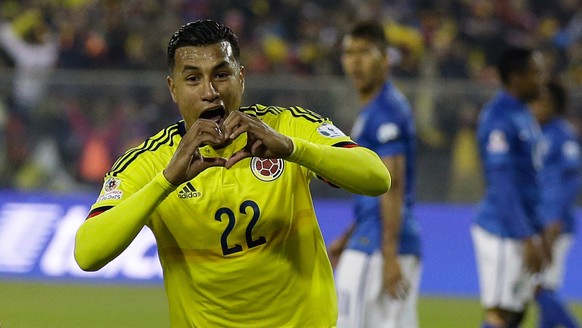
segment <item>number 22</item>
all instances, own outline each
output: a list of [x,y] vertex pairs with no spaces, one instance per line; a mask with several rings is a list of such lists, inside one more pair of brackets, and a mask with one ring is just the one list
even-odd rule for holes
[[[229,208],[220,208],[215,214],[215,220],[221,222],[224,215],[228,218],[228,224],[221,237],[221,244],[224,256],[242,251],[243,249],[239,243],[231,247],[228,246],[228,237],[234,228],[236,221],[234,212]],[[247,245],[249,249],[266,243],[266,237],[261,236],[254,240],[252,236],[252,231],[260,216],[260,210],[257,204],[253,201],[247,200],[242,203],[239,208],[239,212],[242,214],[247,214],[247,210],[248,208],[252,209],[253,213],[252,217],[246,229],[245,233]]]

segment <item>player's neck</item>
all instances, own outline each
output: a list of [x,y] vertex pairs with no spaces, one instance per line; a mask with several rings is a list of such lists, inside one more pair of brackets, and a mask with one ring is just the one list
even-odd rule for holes
[[368,104],[370,102],[378,96],[382,89],[385,83],[384,79],[381,83],[376,84],[373,88],[371,88],[364,90],[360,90],[359,95],[359,99],[361,104],[364,105]]

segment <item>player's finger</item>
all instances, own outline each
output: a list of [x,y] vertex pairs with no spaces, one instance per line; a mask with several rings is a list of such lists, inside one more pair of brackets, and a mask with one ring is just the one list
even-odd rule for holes
[[212,121],[204,122],[200,124],[196,124],[191,127],[183,138],[184,142],[185,142],[194,147],[198,147],[199,145],[204,143],[217,144],[221,143],[223,140],[223,134],[221,129],[216,123]]
[[227,160],[225,158],[219,157],[215,157],[211,158],[202,158],[203,163],[205,163],[205,167],[220,166],[225,166]]
[[255,124],[251,117],[243,117],[239,116],[231,121],[226,125],[223,126],[226,138],[235,139],[242,134],[246,132],[254,132],[254,128],[251,127]]
[[212,133],[212,130],[213,131],[220,134],[221,133],[221,129],[219,125],[214,121],[205,119],[198,119],[188,130],[185,135],[191,134],[196,135],[202,133],[200,132]]
[[407,296],[410,290],[410,284],[405,280],[401,282],[401,288],[403,293],[404,299]]
[[258,119],[243,113],[237,112],[237,115],[228,118],[223,125],[224,132],[227,137],[231,139],[236,139],[240,135],[245,132],[251,132],[256,135],[260,135],[260,138],[264,138],[262,132],[266,130],[263,122]]
[[225,165],[224,163],[225,168],[230,169],[235,164],[241,160],[248,157],[252,157],[253,155],[246,149],[244,148],[236,152],[230,157],[226,160]]
[[222,125],[222,129],[224,134],[228,137],[233,133],[234,129],[240,125],[243,120],[245,120],[245,114],[244,114],[240,112],[232,112],[224,121]]
[[236,139],[239,136],[245,132],[247,132],[249,129],[249,125],[245,123],[241,123],[232,129],[232,133],[231,131],[228,135],[227,133],[228,138],[232,139]]
[[391,294],[393,298],[399,299],[403,299],[407,297],[409,290],[409,285],[407,281],[405,280],[400,280],[395,284],[394,284],[390,290],[390,294]]
[[261,140],[257,140],[251,144],[251,153],[257,155],[264,155],[264,153],[266,150],[266,149],[263,142]]
[[406,298],[407,292],[408,294],[408,289],[406,285],[404,283],[400,282],[397,285],[396,292],[398,299],[402,299]]

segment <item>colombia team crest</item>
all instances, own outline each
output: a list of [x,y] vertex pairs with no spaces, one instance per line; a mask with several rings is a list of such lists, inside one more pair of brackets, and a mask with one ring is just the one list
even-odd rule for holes
[[272,181],[278,178],[282,174],[284,167],[284,159],[266,159],[255,157],[253,157],[250,163],[251,169],[253,173],[259,180],[267,182]]

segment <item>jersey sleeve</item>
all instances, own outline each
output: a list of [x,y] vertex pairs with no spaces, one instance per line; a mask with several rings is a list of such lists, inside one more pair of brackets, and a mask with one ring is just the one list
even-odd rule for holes
[[404,153],[407,147],[405,137],[408,128],[406,118],[393,115],[388,115],[386,111],[375,115],[367,120],[368,125],[363,132],[362,136],[365,141],[365,146],[369,145],[381,157],[388,157]]
[[581,180],[580,171],[580,145],[577,138],[569,136],[560,139],[560,134],[550,133],[546,135],[548,148],[548,152],[545,157],[543,173],[542,200],[542,204],[540,207],[540,217],[544,225],[563,219],[567,216],[570,209],[575,202],[579,193]]
[[[141,189],[156,176],[159,172],[148,170],[147,159],[142,155],[137,161],[131,157],[134,150],[129,150],[115,163],[110,171],[105,175],[103,185],[99,195],[90,210],[89,217],[94,216],[106,210],[119,204]],[[127,169],[127,166],[131,166],[131,169]]]
[[[289,107],[282,115],[285,119],[278,122],[280,132],[292,138],[297,138],[320,145],[339,147],[352,147],[357,145],[353,140],[337,127],[333,123],[330,119],[324,117],[310,110],[299,107]],[[316,177],[329,183],[328,181],[307,168],[303,167],[304,173],[310,178]]]
[[314,143],[330,146],[337,146],[341,147],[350,144],[355,145],[354,141],[342,131],[334,125],[332,121],[308,110],[299,107],[295,107],[295,110],[310,112],[312,116],[308,119],[301,119],[295,120],[295,130],[292,136],[298,137]]
[[385,192],[389,189],[391,182],[390,174],[378,156],[368,148],[360,147],[328,120],[321,118],[314,120],[298,120],[291,124],[295,129],[289,136],[294,142],[294,151],[288,159],[301,165],[314,175],[318,176],[334,185],[355,193],[376,196]]
[[[174,190],[175,186],[171,185],[160,172],[153,179],[137,192],[128,197],[125,201],[107,211],[104,207],[96,207],[104,210],[98,213],[93,210],[93,215],[80,226],[76,233],[74,255],[77,262],[83,270],[92,271],[98,270],[115,258],[128,246],[147,223],[152,213],[163,200]],[[110,204],[116,204],[116,202],[111,202]]]

